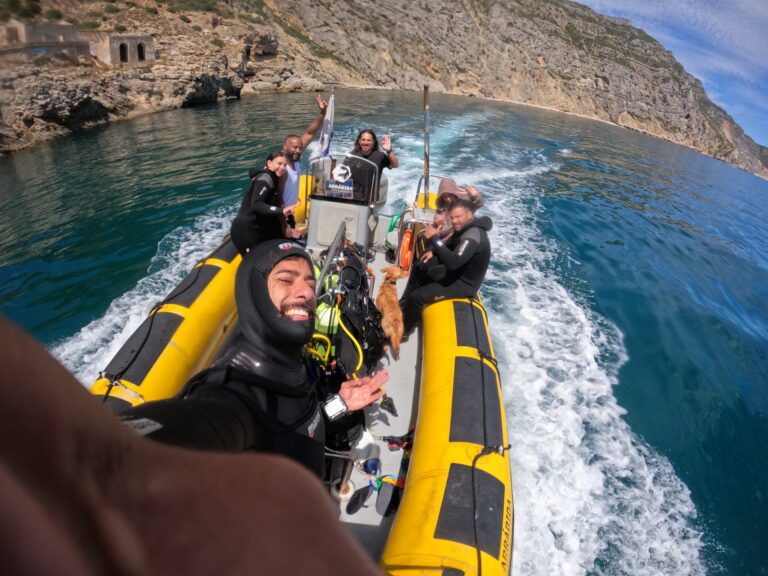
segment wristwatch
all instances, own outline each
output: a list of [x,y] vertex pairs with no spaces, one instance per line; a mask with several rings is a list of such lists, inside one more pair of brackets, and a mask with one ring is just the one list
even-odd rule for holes
[[335,394],[323,403],[323,410],[330,421],[334,421],[347,414],[349,411],[344,401],[339,394]]

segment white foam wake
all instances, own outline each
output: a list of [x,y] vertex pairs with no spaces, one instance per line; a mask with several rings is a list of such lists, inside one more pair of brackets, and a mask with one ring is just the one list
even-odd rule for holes
[[91,322],[72,336],[53,346],[51,352],[85,385],[89,386],[96,378],[99,371],[104,369],[115,354],[146,317],[154,304],[162,300],[192,268],[197,261],[205,257],[222,239],[229,231],[229,227],[235,211],[233,206],[218,206],[212,212],[197,219],[192,225],[176,229],[160,241],[158,249],[149,266],[148,275],[140,280],[135,287],[113,301],[103,316]]
[[[510,436],[516,511],[515,531],[514,574],[704,574],[701,534],[691,526],[696,512],[687,487],[677,478],[670,463],[637,438],[622,417],[624,412],[611,392],[621,365],[627,360],[620,331],[564,288],[552,265],[558,246],[542,237],[536,225],[538,208],[537,191],[519,174],[511,178],[496,178],[486,187],[488,212],[497,215],[493,232],[494,262],[484,290],[494,332],[494,343],[502,368]],[[547,165],[532,166],[530,173],[540,173]]]

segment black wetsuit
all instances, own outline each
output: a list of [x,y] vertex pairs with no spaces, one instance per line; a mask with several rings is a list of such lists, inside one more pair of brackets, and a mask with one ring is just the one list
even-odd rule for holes
[[406,332],[410,331],[420,319],[420,313],[424,306],[444,299],[472,297],[476,295],[485,277],[490,260],[490,244],[487,233],[492,227],[492,221],[488,216],[475,217],[463,228],[444,241],[437,235],[430,239],[428,247],[433,253],[433,258],[424,264],[416,263],[401,300],[401,305],[404,311],[404,321]]
[[236,298],[239,316],[238,331],[225,352],[210,369],[193,378],[178,398],[142,404],[120,414],[127,424],[153,440],[190,448],[236,452],[255,450],[277,453],[294,459],[322,476],[324,469],[325,426],[317,398],[316,386],[308,380],[307,370],[302,357],[303,347],[312,335],[314,321],[297,322],[281,317],[271,301],[267,287],[267,276],[274,265],[285,257],[300,256],[311,262],[306,252],[296,244],[286,241],[266,241],[247,253],[237,273]]
[[275,173],[267,169],[250,172],[251,179],[250,184],[244,195],[239,212],[232,223],[230,232],[232,240],[238,250],[242,254],[264,240],[282,238],[283,219],[278,188],[278,179]]

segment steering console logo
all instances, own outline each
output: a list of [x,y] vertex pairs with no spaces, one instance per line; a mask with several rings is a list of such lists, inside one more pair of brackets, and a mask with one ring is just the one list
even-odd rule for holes
[[333,179],[337,182],[341,183],[345,182],[351,178],[351,170],[347,165],[341,164],[334,169],[332,173]]

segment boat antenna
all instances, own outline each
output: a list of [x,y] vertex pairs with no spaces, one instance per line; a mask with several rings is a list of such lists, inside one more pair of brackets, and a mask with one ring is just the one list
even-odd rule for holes
[[424,142],[424,177],[426,198],[428,198],[429,190],[429,137],[430,125],[429,102],[429,88],[426,83],[424,86],[424,133],[425,137]]

